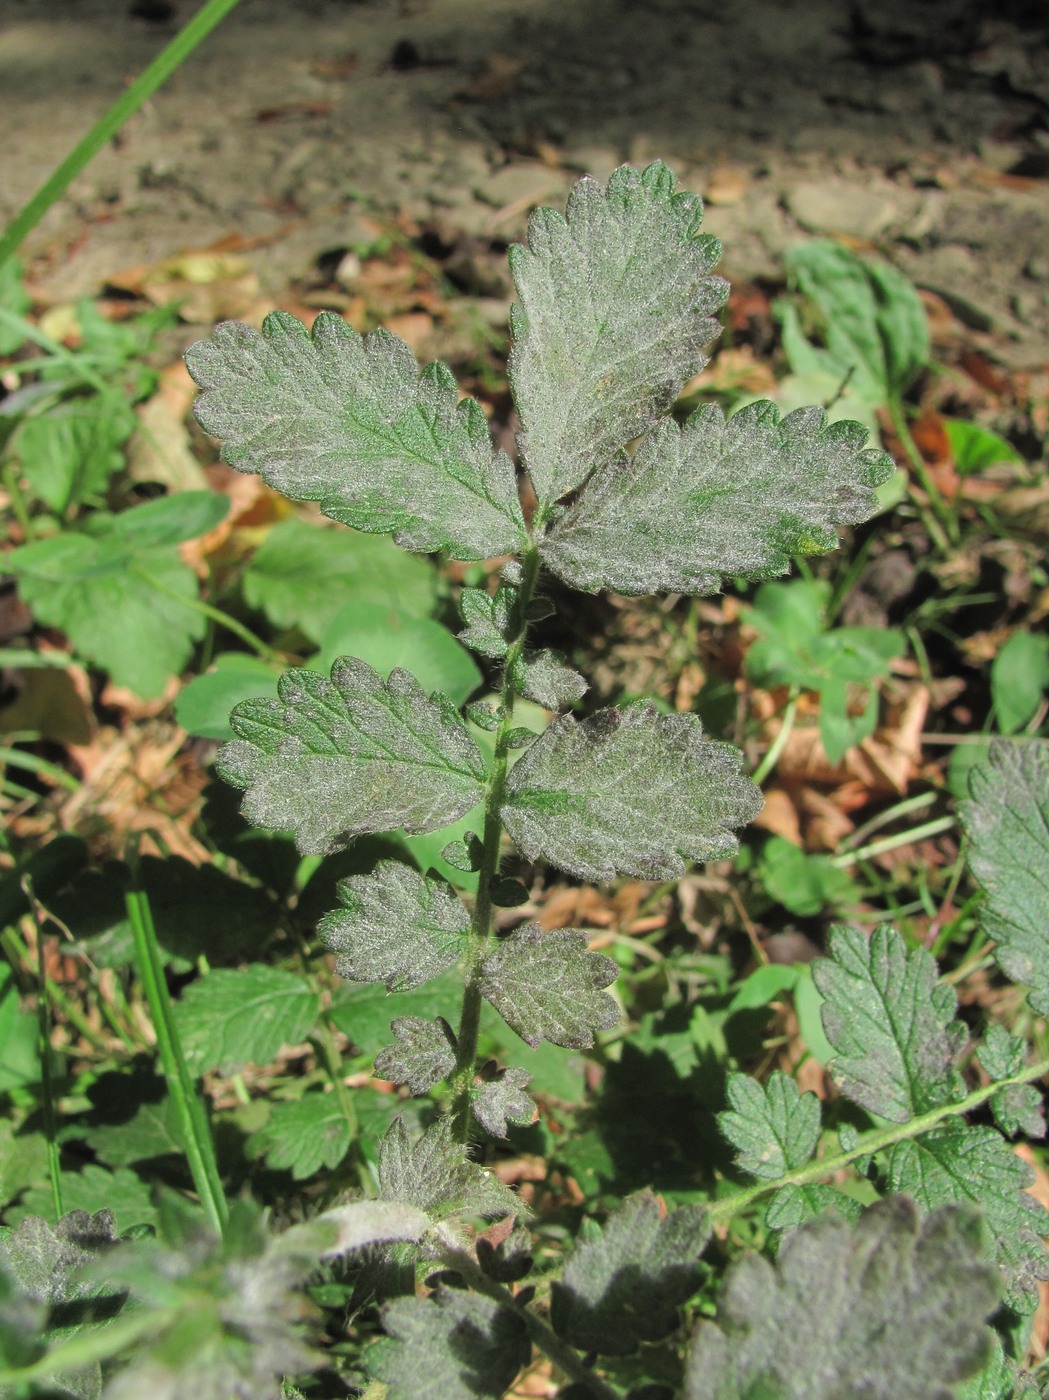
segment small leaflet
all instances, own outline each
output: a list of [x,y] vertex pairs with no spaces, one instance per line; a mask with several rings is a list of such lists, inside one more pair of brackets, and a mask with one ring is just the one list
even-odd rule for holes
[[653,705],[643,702],[620,709],[605,709],[578,723],[570,714],[555,720],[518,761],[508,779],[502,816],[507,830],[529,860],[542,859],[584,880],[610,881],[618,874],[631,874],[643,879],[671,879],[683,874],[686,859],[704,861],[729,857],[739,848],[734,829],[750,821],[762,807],[760,791],[742,773],[742,755],[732,746],[705,738],[699,718],[691,714],[660,715]]
[[414,1141],[402,1118],[395,1119],[380,1143],[378,1159],[380,1194],[383,1199],[414,1206],[438,1220],[453,1216],[498,1218],[509,1215],[528,1214],[521,1199],[491,1173],[469,1158],[466,1147],[453,1141],[451,1116],[444,1115]]
[[535,1121],[537,1111],[533,1100],[524,1091],[531,1077],[526,1070],[510,1067],[500,1072],[497,1077],[475,1087],[472,1096],[472,1112],[481,1126],[495,1137],[504,1138],[508,1135],[508,1124],[526,1125]]
[[803,1185],[787,1184],[775,1193],[766,1211],[764,1224],[771,1229],[782,1230],[795,1228],[807,1221],[833,1211],[844,1220],[854,1222],[860,1218],[863,1208],[859,1200],[823,1183],[810,1183]]
[[399,860],[383,860],[368,874],[349,877],[336,887],[343,908],[327,913],[317,925],[321,941],[338,954],[335,971],[349,981],[385,983],[389,991],[404,992],[429,981],[454,963],[463,952],[470,919],[454,890],[441,879],[426,877]]
[[318,991],[308,978],[264,964],[253,964],[244,969],[218,969],[188,985],[174,1007],[175,1022],[187,1062],[194,1073],[217,1070],[225,1074],[237,1072],[248,1064],[264,1065],[272,1062],[283,1047],[302,1043],[314,1028],[319,1010]]
[[939,981],[936,961],[922,948],[907,950],[900,933],[889,927],[875,928],[869,938],[860,930],[840,926],[832,932],[829,944],[830,957],[813,963],[812,977],[823,998],[822,1017],[825,1033],[837,1055],[829,1069],[842,1093],[868,1110],[899,1124],[958,1097],[960,1082],[952,1060],[966,1034],[954,1017],[957,997],[948,985]]
[[[1022,1135],[1036,1139],[1045,1136],[1046,1128],[1042,1095],[1035,1084],[1005,1085],[990,1101],[996,1122],[1007,1136]],[[1024,1040],[1012,1036],[998,1022],[992,1022],[988,1028],[978,1054],[979,1062],[993,1080],[1004,1080],[1021,1073],[1026,1068],[1028,1047]]]
[[454,1038],[448,1025],[443,1019],[431,1021],[417,1015],[394,1018],[390,1025],[396,1039],[394,1044],[380,1051],[375,1060],[376,1076],[398,1083],[405,1083],[413,1094],[422,1094],[446,1078],[455,1067],[456,1053]]
[[583,676],[567,664],[564,654],[558,650],[544,649],[537,651],[527,651],[520,659],[513,676],[520,693],[548,709],[556,711],[581,699],[589,687]]
[[435,362],[420,373],[414,354],[404,341],[382,329],[363,338],[337,315],[322,312],[310,332],[293,316],[276,311],[265,318],[261,333],[235,321],[217,326],[211,339],[193,344],[185,355],[189,371],[203,390],[193,409],[203,429],[223,441],[222,458],[237,470],[258,473],[267,484],[293,499],[317,501],[329,517],[370,533],[390,533],[406,549],[424,552],[448,550],[455,559],[473,559],[516,553],[523,547],[525,536],[513,467],[505,453],[494,453],[485,416],[475,399],[459,402],[455,379],[444,365]]
[[972,844],[969,867],[986,891],[986,900],[979,914],[986,935],[995,940],[995,957],[1009,979],[1030,987],[1029,1004],[1040,1015],[1049,1015],[1049,744],[1044,741],[992,741],[986,762],[975,767],[970,776],[971,800],[960,805],[959,812]]
[[513,608],[518,589],[503,583],[493,595],[480,588],[467,588],[462,591],[459,601],[460,612],[467,628],[457,635],[462,643],[479,654],[494,660],[501,660],[506,654],[511,638],[513,619]]
[[360,834],[403,828],[411,833],[431,831],[459,820],[481,800],[486,763],[453,704],[438,693],[428,697],[409,673],[396,668],[385,683],[376,671],[358,658],[343,658],[333,664],[330,679],[309,670],[291,670],[280,679],[278,699],[250,700],[235,707],[229,721],[238,738],[220,748],[216,765],[226,781],[247,790],[241,811],[256,826],[292,830],[303,854],[329,854]]
[[780,1071],[774,1071],[765,1086],[746,1074],[730,1073],[726,1091],[732,1109],[718,1114],[718,1127],[736,1150],[736,1164],[741,1170],[758,1179],[773,1180],[809,1161],[819,1141],[821,1114],[819,1098],[812,1092],[801,1093],[794,1080]]
[[667,1214],[661,1200],[646,1189],[626,1199],[609,1218],[598,1238],[578,1241],[558,1281],[553,1284],[551,1319],[560,1336],[578,1348],[616,1357],[633,1353],[641,1341],[655,1341],[669,1333],[678,1324],[678,1308],[695,1292],[700,1276],[700,1257],[712,1232],[704,1209],[697,1205],[685,1205]]
[[314,1218],[313,1224],[330,1228],[334,1236],[320,1257],[329,1258],[376,1244],[397,1241],[419,1241],[433,1223],[427,1215],[413,1207],[382,1200],[357,1200],[331,1209]]
[[501,1400],[531,1356],[531,1343],[521,1311],[509,1303],[499,1303],[478,1293],[440,1287],[429,1298],[401,1297],[387,1304],[382,1311],[383,1326],[394,1344],[379,1346],[369,1353],[372,1374],[386,1385],[385,1400]]
[[703,204],[694,194],[676,193],[674,175],[658,161],[640,173],[627,165],[614,172],[605,186],[586,176],[570,192],[565,217],[547,207],[536,210],[529,221],[527,246],[513,245],[509,258],[519,300],[511,310],[512,348],[508,370],[523,429],[519,442],[522,457],[543,507],[578,487],[599,462],[609,460],[671,408],[684,382],[707,364],[705,348],[721,331],[713,315],[724,305],[729,285],[710,273],[722,253],[717,239],[699,233]]
[[968,1207],[947,1206],[921,1221],[911,1201],[898,1199],[876,1203],[853,1225],[831,1214],[805,1224],[782,1243],[775,1264],[754,1253],[732,1266],[719,1301],[717,1323],[701,1322],[686,1365],[684,1400],[750,1400],[767,1396],[782,1400],[835,1400],[863,1396],[865,1400],[954,1400],[956,1383],[980,1369],[988,1354],[993,1333],[983,1323],[999,1304],[996,1272],[986,1256],[980,1213]]
[[544,1039],[567,1048],[591,1048],[596,1031],[610,1028],[620,1019],[615,1000],[601,990],[615,980],[619,970],[613,959],[588,951],[586,934],[572,929],[543,930],[537,923],[515,928],[484,961],[480,983],[482,993],[512,1027],[534,1049]]

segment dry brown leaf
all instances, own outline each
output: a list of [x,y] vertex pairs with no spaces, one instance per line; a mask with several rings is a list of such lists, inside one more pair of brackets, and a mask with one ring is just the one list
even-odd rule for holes
[[196,394],[196,388],[183,363],[179,360],[162,371],[157,391],[152,397],[134,409],[139,423],[128,444],[128,474],[133,481],[161,483],[172,492],[207,489],[208,483],[203,467],[192,451],[186,418]]
[[745,197],[750,185],[750,175],[740,168],[725,164],[717,166],[710,176],[703,191],[703,197],[706,202],[714,206],[732,206],[739,203]]
[[764,790],[765,805],[754,820],[754,825],[798,845],[802,844],[801,826],[797,807],[793,796],[777,784]]

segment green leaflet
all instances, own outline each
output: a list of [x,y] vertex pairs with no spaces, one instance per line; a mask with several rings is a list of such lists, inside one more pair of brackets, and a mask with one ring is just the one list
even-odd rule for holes
[[[1035,1084],[1008,1085],[992,1098],[991,1105],[996,1121],[1007,1137],[1021,1133],[1033,1138],[1045,1137],[1046,1129],[1042,1096]],[[1028,1046],[1025,1041],[1008,1033],[1003,1026],[995,1022],[990,1025],[978,1053],[980,1063],[993,1080],[1005,1080],[1023,1071],[1027,1061]]]
[[528,247],[514,245],[509,256],[519,300],[511,312],[510,378],[523,429],[519,447],[542,506],[553,502],[583,483],[596,466],[610,460],[669,410],[685,381],[708,362],[704,349],[721,331],[712,316],[726,301],[727,283],[709,273],[721,254],[717,239],[698,233],[703,207],[696,195],[675,192],[675,177],[658,161],[640,174],[628,166],[615,171],[605,188],[587,176],[573,187],[564,217],[550,209],[538,209],[529,222]]
[[965,1207],[945,1207],[921,1223],[911,1202],[896,1200],[876,1204],[853,1226],[831,1215],[804,1225],[783,1244],[774,1265],[757,1255],[747,1257],[732,1267],[719,1303],[717,1323],[701,1323],[687,1363],[684,1400],[835,1400],[863,1396],[865,1400],[954,1400],[954,1383],[977,1371],[988,1353],[992,1334],[982,1322],[998,1305],[995,1271],[985,1257],[979,1213]]
[[762,803],[759,791],[741,772],[741,754],[731,746],[704,738],[700,721],[693,714],[660,715],[651,704],[641,703],[621,709],[606,709],[579,723],[569,715],[558,718],[525,752],[509,776],[502,818],[513,839],[530,860],[541,858],[585,880],[608,881],[618,874],[631,874],[647,879],[674,878],[683,872],[685,859],[708,860],[726,857],[738,848],[733,829],[754,818]]
[[417,1015],[393,1018],[390,1024],[395,1037],[395,1044],[382,1050],[375,1058],[375,1074],[396,1083],[405,1083],[413,1094],[422,1094],[446,1078],[455,1067],[456,1050],[454,1037],[443,1017],[433,1022]]
[[250,1156],[263,1156],[269,1168],[289,1170],[294,1180],[305,1180],[323,1169],[333,1171],[345,1158],[351,1144],[351,1128],[337,1094],[311,1092],[296,1101],[275,1103],[264,1126],[248,1138],[244,1148]]
[[985,932],[996,941],[995,956],[1008,978],[1031,987],[1030,1004],[1039,1014],[1049,1014],[1049,745],[1043,741],[996,741],[991,744],[986,762],[975,767],[969,777],[972,800],[959,807],[961,818],[972,843],[969,861],[973,873],[984,887],[987,897],[979,915]]
[[508,1123],[526,1125],[534,1122],[537,1116],[536,1106],[528,1094],[524,1092],[531,1077],[527,1070],[511,1067],[502,1071],[494,1078],[475,1087],[471,1099],[472,1111],[478,1122],[493,1136],[504,1138],[508,1135]]
[[284,1046],[300,1044],[314,1027],[319,1009],[319,995],[306,977],[256,963],[243,970],[219,969],[191,984],[175,1006],[176,1025],[188,1064],[197,1072],[216,1069],[224,1073],[235,1072],[250,1063],[268,1064]]
[[482,992],[515,1031],[534,1049],[544,1039],[567,1048],[590,1048],[597,1030],[610,1028],[620,1017],[614,1000],[601,990],[615,980],[619,969],[614,960],[587,950],[587,935],[573,929],[543,930],[537,923],[519,927],[500,942],[484,961],[480,984]]
[[718,1114],[718,1126],[737,1151],[737,1167],[755,1178],[773,1180],[790,1170],[803,1165],[812,1157],[819,1139],[821,1115],[819,1099],[812,1092],[800,1093],[795,1082],[780,1071],[775,1071],[764,1086],[746,1074],[734,1073],[729,1076],[727,1093],[732,1109]]
[[420,374],[414,355],[404,342],[382,329],[363,339],[339,317],[322,312],[310,332],[292,316],[275,311],[265,319],[261,333],[234,321],[218,326],[211,340],[196,343],[185,355],[190,372],[204,391],[194,411],[205,430],[224,439],[223,458],[240,471],[255,471],[270,485],[294,499],[318,501],[328,516],[371,533],[391,533],[402,547],[425,552],[446,549],[457,559],[475,559],[519,551],[525,539],[513,468],[505,454],[494,454],[484,413],[472,398],[457,404],[456,382],[445,366],[434,362]]
[[379,1346],[372,1357],[372,1373],[387,1385],[386,1400],[501,1400],[517,1374],[530,1358],[531,1346],[524,1321],[516,1307],[458,1289],[441,1288],[429,1298],[401,1297],[386,1305],[382,1313],[383,1324],[393,1342]]
[[700,406],[682,428],[665,418],[641,443],[632,457],[603,458],[576,502],[554,522],[541,547],[545,564],[573,586],[590,592],[605,588],[628,594],[667,592],[702,594],[717,591],[726,575],[766,579],[786,572],[793,555],[823,552],[837,546],[837,526],[863,521],[878,509],[874,489],[894,471],[891,459],[883,452],[866,448],[868,430],[850,421],[829,424],[821,408],[801,409],[782,419],[776,405],[760,401],[737,411],[728,421],[718,406]]
[[453,823],[480,801],[486,765],[455,707],[438,693],[428,698],[409,673],[395,669],[386,683],[367,663],[346,657],[333,665],[330,679],[309,670],[291,671],[280,680],[279,700],[248,701],[235,708],[230,724],[240,738],[222,747],[217,764],[225,779],[248,791],[243,804],[244,815],[257,826],[293,830],[301,852],[327,854],[357,835],[402,827],[411,832],[430,831]]
[[490,1172],[471,1160],[465,1147],[453,1141],[451,1118],[445,1114],[414,1142],[402,1118],[395,1119],[380,1144],[378,1166],[381,1199],[417,1207],[438,1221],[450,1216],[499,1218],[509,1215],[527,1213],[520,1198]]

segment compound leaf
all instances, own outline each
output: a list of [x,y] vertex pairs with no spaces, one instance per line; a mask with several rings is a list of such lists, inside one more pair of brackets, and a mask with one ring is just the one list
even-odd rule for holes
[[386,1305],[382,1313],[383,1324],[392,1341],[376,1347],[371,1366],[373,1374],[386,1383],[388,1400],[501,1400],[530,1356],[532,1348],[520,1310],[475,1293],[440,1287],[430,1298],[401,1297]]
[[441,1018],[433,1022],[418,1015],[394,1018],[390,1024],[396,1039],[395,1044],[382,1050],[375,1060],[375,1074],[397,1083],[406,1083],[413,1094],[422,1094],[448,1076],[455,1067],[456,1051],[454,1038],[447,1023]]
[[312,1092],[293,1102],[279,1102],[273,1105],[267,1123],[247,1139],[246,1149],[250,1155],[264,1157],[268,1166],[274,1169],[289,1170],[295,1180],[305,1180],[324,1168],[331,1172],[343,1161],[351,1143],[351,1127],[336,1095]]
[[1008,978],[1031,987],[1029,1001],[1036,1012],[1049,1015],[1049,745],[1044,742],[998,742],[991,743],[986,762],[974,767],[969,779],[972,800],[961,805],[960,814],[973,846],[968,860],[972,871],[988,895],[979,915],[985,932],[996,941],[995,956]]
[[357,835],[402,827],[413,832],[430,831],[457,821],[479,802],[486,764],[454,706],[438,692],[428,698],[410,673],[395,668],[386,682],[367,663],[348,657],[334,663],[330,679],[309,670],[291,671],[280,679],[279,700],[261,699],[236,706],[230,724],[239,739],[222,746],[216,764],[229,782],[248,791],[241,810],[257,826],[293,830],[302,853],[328,854]]
[[315,1024],[319,1008],[318,994],[308,979],[290,972],[255,963],[243,970],[219,969],[190,984],[175,1007],[176,1024],[187,1061],[194,1071],[236,1072],[248,1064],[269,1064],[283,1047],[304,1041]]
[[759,790],[741,773],[742,755],[729,745],[705,739],[699,719],[691,714],[662,715],[644,701],[621,709],[606,709],[579,723],[569,714],[558,718],[526,751],[509,776],[502,815],[506,828],[529,860],[542,858],[584,880],[609,881],[617,874],[631,874],[644,879],[674,879],[683,872],[685,859],[712,860],[733,854],[738,844],[732,829],[752,820],[762,805]]
[[719,1303],[717,1323],[701,1323],[686,1366],[685,1400],[829,1400],[863,1396],[867,1400],[953,1400],[955,1383],[978,1370],[988,1354],[992,1333],[980,1324],[998,1305],[997,1279],[984,1251],[979,1213],[966,1207],[945,1207],[921,1222],[912,1203],[900,1199],[877,1203],[853,1226],[831,1215],[807,1223],[782,1244],[775,1264],[752,1254],[732,1267]]
[[861,930],[841,927],[834,930],[829,943],[830,957],[813,965],[813,980],[824,999],[822,1014],[824,1030],[837,1055],[829,1069],[843,1094],[870,1111],[899,1124],[957,1097],[957,1076],[952,1064],[957,1038],[952,1029],[956,1000],[953,989],[937,980],[938,966],[925,949],[907,950],[900,934],[890,927],[875,928],[868,939]]
[[536,1106],[524,1089],[532,1076],[525,1070],[512,1067],[501,1071],[497,1077],[476,1087],[472,1093],[472,1110],[479,1123],[493,1136],[505,1138],[508,1132],[508,1123],[527,1125],[536,1120]]
[[657,1340],[677,1326],[677,1308],[695,1291],[700,1275],[699,1259],[712,1231],[703,1208],[695,1205],[682,1206],[666,1216],[660,1200],[647,1189],[627,1198],[609,1219],[598,1237],[578,1243],[567,1261],[560,1282],[553,1285],[551,1318],[559,1334],[576,1347],[609,1355],[627,1355],[636,1350],[639,1342]]
[[821,1113],[819,1100],[813,1092],[801,1093],[793,1079],[776,1070],[765,1085],[745,1074],[731,1073],[728,1080],[727,1093],[732,1109],[718,1114],[718,1127],[736,1150],[736,1163],[740,1169],[755,1178],[773,1180],[806,1163],[814,1153],[820,1135]]
[[766,579],[787,572],[792,556],[832,550],[838,544],[837,526],[865,520],[879,508],[873,488],[892,475],[893,463],[885,453],[866,448],[868,430],[853,422],[828,423],[822,408],[801,409],[783,418],[774,403],[758,402],[740,409],[727,420],[717,405],[700,406],[682,428],[668,418],[644,439],[634,454],[603,461],[575,503],[556,520],[541,548],[547,567],[573,586],[591,592],[604,588],[628,594],[667,592],[702,594],[718,591],[725,575]]
[[1049,1278],[1049,1260],[1040,1237],[1049,1233],[1049,1213],[1024,1189],[1034,1181],[1034,1170],[1013,1152],[995,1129],[953,1120],[913,1140],[900,1143],[893,1150],[889,1165],[890,1191],[910,1195],[923,1209],[930,1210],[950,1202],[971,1203],[982,1210],[994,1242],[995,1254],[1006,1284],[1006,1303],[1020,1312],[1032,1312],[1038,1301],[1037,1280]]
[[527,247],[514,245],[509,256],[519,300],[511,312],[512,348],[509,367],[516,405],[522,421],[521,454],[542,504],[552,502],[579,486],[598,463],[611,459],[670,409],[684,382],[707,363],[704,349],[721,331],[712,316],[726,301],[727,283],[709,273],[722,252],[716,238],[698,235],[703,205],[695,195],[675,192],[674,176],[658,161],[641,173],[625,165],[613,174],[605,187],[587,176],[570,193],[565,217],[546,207],[535,212],[529,223]]
[[364,339],[338,316],[322,313],[309,333],[301,321],[277,311],[265,319],[261,333],[237,322],[226,322],[186,353],[188,369],[204,391],[194,410],[204,430],[224,440],[223,459],[238,470],[257,472],[269,485],[295,499],[319,501],[325,515],[371,533],[392,533],[398,544],[416,551],[448,550],[458,560],[519,552],[525,538],[513,467],[504,453],[494,453],[485,416],[474,399],[458,404],[455,380],[444,365],[432,363],[421,374],[411,349],[398,337],[380,329]]
[[402,1117],[395,1119],[379,1144],[378,1171],[381,1198],[417,1207],[436,1219],[452,1216],[482,1216],[493,1218],[526,1213],[521,1199],[491,1173],[469,1158],[466,1147],[452,1140],[452,1118],[445,1114],[413,1142]]
[[614,1025],[620,1016],[614,1000],[601,990],[615,980],[619,969],[612,959],[587,950],[587,935],[573,929],[544,930],[535,923],[517,928],[497,945],[484,961],[480,984],[483,994],[510,1025],[534,1049],[544,1039],[567,1048],[589,1048],[594,1044],[594,1032]]
[[350,981],[384,982],[390,991],[405,991],[427,982],[455,962],[463,952],[470,919],[457,895],[443,880],[426,877],[401,861],[381,860],[370,874],[350,877],[337,885],[342,908],[324,916],[317,927],[321,939],[338,954],[336,971]]

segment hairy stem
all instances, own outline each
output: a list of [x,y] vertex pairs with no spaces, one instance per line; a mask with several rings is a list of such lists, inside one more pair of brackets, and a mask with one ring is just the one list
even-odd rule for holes
[[477,894],[471,924],[471,945],[465,973],[465,985],[457,1042],[457,1058],[451,1080],[454,1096],[455,1133],[458,1141],[467,1142],[471,1127],[470,1099],[477,1049],[482,999],[480,988],[481,969],[491,934],[493,906],[491,889],[498,872],[503,827],[500,812],[504,799],[516,692],[514,676],[525,645],[528,624],[527,612],[535,587],[539,569],[539,551],[533,547],[522,558],[523,575],[514,608],[514,631],[505,660],[500,697],[501,717],[496,734],[495,749],[484,797],[484,822]]

